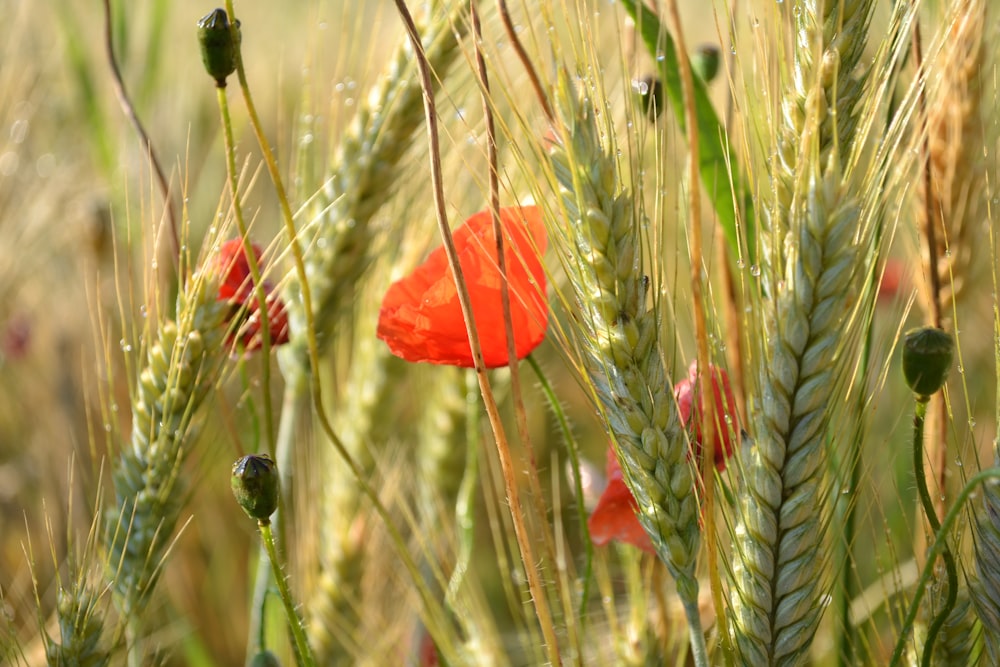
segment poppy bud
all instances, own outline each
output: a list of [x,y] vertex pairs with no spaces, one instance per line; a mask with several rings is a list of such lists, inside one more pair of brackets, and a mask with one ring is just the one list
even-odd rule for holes
[[641,79],[632,81],[632,86],[636,97],[636,101],[640,107],[646,114],[650,122],[654,122],[662,112],[664,107],[663,96],[663,88],[662,83],[659,78],[652,76],[647,76]]
[[279,478],[276,465],[268,455],[247,455],[237,460],[232,466],[231,487],[234,495],[241,506],[250,517],[266,524],[271,516],[277,508],[279,492]]
[[281,667],[281,663],[275,654],[268,650],[262,650],[255,654],[248,664],[248,667]]
[[720,61],[720,51],[715,45],[707,44],[699,47],[691,56],[691,67],[701,78],[706,83],[710,83],[716,76],[718,72]]
[[932,327],[923,327],[907,332],[904,337],[902,363],[904,376],[909,387],[920,397],[928,397],[942,388],[945,382],[953,360],[954,348],[954,341],[951,335],[940,329]]
[[[198,37],[201,49],[203,62],[208,73],[215,79],[217,86],[221,88],[226,87],[226,78],[236,70],[236,50],[239,44],[234,42],[227,13],[223,8],[217,8],[198,21]],[[239,21],[236,25],[237,34],[239,34]]]

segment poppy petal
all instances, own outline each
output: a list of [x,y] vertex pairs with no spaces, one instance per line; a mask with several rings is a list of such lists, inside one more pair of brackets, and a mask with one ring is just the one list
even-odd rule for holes
[[[408,276],[390,286],[381,307],[377,336],[387,343],[392,353],[409,361],[473,367],[473,359],[453,277],[443,248],[438,248]],[[501,225],[505,235],[505,258],[511,297],[511,314],[517,358],[524,358],[544,339],[547,326],[548,305],[545,295],[545,274],[539,256],[545,251],[546,239],[540,212],[536,206],[504,208],[500,210]],[[454,232],[453,237],[469,293],[486,366],[490,368],[504,366],[508,363],[501,297],[501,281],[491,218],[487,211],[472,216]]]
[[593,544],[601,546],[615,540],[633,545],[649,553],[655,553],[652,541],[640,523],[637,516],[637,503],[624,481],[622,472],[614,451],[610,447],[608,451],[607,470],[608,483],[588,521],[588,527]]

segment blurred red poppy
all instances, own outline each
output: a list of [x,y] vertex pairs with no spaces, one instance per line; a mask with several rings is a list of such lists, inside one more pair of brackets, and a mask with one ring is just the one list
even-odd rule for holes
[[[262,347],[260,305],[255,292],[248,259],[243,246],[243,241],[237,238],[224,242],[216,259],[216,266],[221,276],[217,299],[232,305],[232,311],[227,320],[230,325],[230,332],[227,340],[230,345],[240,344],[247,353]],[[264,281],[262,285],[268,312],[268,327],[271,345],[279,345],[288,342],[288,319],[283,303],[270,282]],[[259,270],[263,270],[262,251],[258,245],[251,244]]]
[[[717,469],[722,472],[726,466],[726,460],[734,453],[734,440],[739,430],[738,418],[735,400],[726,371],[710,364],[714,401],[715,441],[714,450],[714,462]],[[690,430],[695,453],[699,460],[699,470],[702,446],[701,425],[705,394],[699,390],[698,408],[693,411],[694,394],[698,388],[699,376],[697,361],[693,361],[689,368],[688,376],[674,385],[674,392],[681,420]]]
[[[392,284],[384,298],[379,317],[377,336],[387,343],[392,353],[408,361],[474,367],[471,350],[454,280],[443,248],[437,248],[408,276]],[[505,242],[504,248],[511,304],[511,313],[517,359],[523,358],[542,342],[546,332],[548,310],[545,273],[540,258],[546,247],[546,236],[540,212],[536,206],[502,208],[499,214]],[[472,308],[486,368],[507,366],[508,358],[501,294],[501,276],[497,263],[496,243],[489,211],[474,214],[453,232],[454,241],[471,299]]]
[[606,465],[607,485],[588,521],[588,526],[591,540],[595,545],[600,546],[615,540],[636,546],[651,554],[656,552],[650,538],[639,522],[636,514],[638,506],[631,492],[624,481],[621,468],[613,448],[608,448]]

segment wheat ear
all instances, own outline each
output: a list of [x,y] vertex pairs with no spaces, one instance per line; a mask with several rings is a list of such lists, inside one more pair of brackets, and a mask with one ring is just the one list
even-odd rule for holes
[[[306,274],[311,292],[315,330],[321,350],[329,344],[339,316],[352,302],[358,280],[372,260],[371,245],[379,229],[372,225],[373,216],[387,200],[393,184],[400,174],[399,166],[424,120],[422,89],[415,73],[413,48],[405,38],[397,50],[385,75],[371,91],[365,104],[361,105],[350,128],[342,138],[331,174],[320,196],[325,208],[301,232],[308,241],[304,255]],[[440,82],[460,54],[459,38],[466,22],[461,20],[466,4],[459,2],[451,12],[441,12],[439,3],[432,3],[435,13],[424,33],[423,43],[427,57]],[[293,359],[301,371],[308,366],[306,321],[298,294],[297,278],[293,276],[288,287],[294,298],[289,299],[291,341],[284,354],[286,359]]]
[[[922,305],[937,325],[948,328],[954,304],[966,283],[973,259],[975,236],[972,230],[984,220],[985,167],[982,149],[985,140],[981,115],[981,77],[985,59],[983,36],[985,20],[985,0],[959,0],[954,18],[932,71],[938,75],[929,79],[927,94],[927,174],[918,181],[916,221],[924,236],[934,240],[933,252],[926,246],[923,251],[923,279],[920,292]],[[932,290],[930,276],[933,271],[939,290]]]
[[[1000,664],[1000,483],[988,482],[983,485],[982,503],[975,506],[974,556],[977,576],[970,588],[970,592],[977,614],[982,626],[985,648],[992,664]],[[995,456],[993,465],[1000,465],[1000,456]],[[996,451],[1000,451],[1000,439],[995,444]]]
[[138,377],[132,400],[132,432],[113,474],[116,504],[112,515],[109,535],[110,567],[114,569],[114,587],[120,596],[124,617],[131,617],[142,609],[153,587],[182,505],[181,464],[195,434],[199,407],[216,378],[225,353],[224,345],[226,306],[217,300],[217,284],[204,272],[190,279],[178,299],[176,321],[164,322],[146,353],[146,362]]
[[735,531],[731,610],[736,643],[744,665],[797,665],[809,649],[823,607],[821,597],[826,574],[820,549],[832,504],[824,485],[824,447],[828,432],[830,410],[856,357],[850,346],[857,343],[849,325],[850,306],[864,272],[857,269],[866,240],[862,209],[842,173],[841,150],[849,150],[853,139],[847,130],[856,127],[860,88],[851,78],[863,49],[872,3],[859,0],[840,2],[800,2],[795,5],[797,36],[793,82],[782,111],[786,125],[779,131],[779,159],[773,174],[774,198],[764,216],[762,271],[764,286],[759,313],[765,349],[756,356],[758,392],[752,415],[754,446],[745,458],[744,484]]
[[556,98],[564,126],[562,139],[549,153],[567,223],[552,226],[560,231],[557,240],[580,313],[579,345],[585,356],[583,365],[614,441],[624,476],[638,503],[639,519],[676,582],[683,600],[697,601],[698,583],[695,572],[699,542],[698,503],[693,487],[693,477],[659,343],[657,313],[646,305],[649,279],[640,269],[639,217],[633,206],[633,194],[621,185],[612,153],[601,145],[594,110],[588,97],[580,99],[569,88],[567,76],[560,77]]

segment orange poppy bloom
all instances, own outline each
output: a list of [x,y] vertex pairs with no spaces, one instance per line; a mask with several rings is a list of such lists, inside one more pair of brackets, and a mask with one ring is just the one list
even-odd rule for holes
[[[392,353],[408,361],[470,367],[474,365],[454,278],[443,248],[437,248],[408,276],[392,284],[384,298],[379,317],[377,336],[387,343]],[[540,212],[535,206],[501,208],[500,215],[505,244],[504,249],[511,304],[511,315],[517,359],[523,358],[542,342],[546,332],[548,309],[545,274],[540,257],[546,246],[546,236]],[[501,295],[502,280],[497,263],[496,243],[489,211],[474,214],[452,234],[470,296],[473,313],[486,368],[507,366],[508,358]]]
[[[232,310],[227,320],[230,324],[230,333],[227,340],[230,345],[240,344],[247,353],[262,347],[260,307],[255,292],[248,259],[245,253],[242,240],[237,238],[224,242],[216,259],[216,267],[221,277],[217,299],[231,304]],[[288,342],[289,331],[287,314],[283,303],[270,282],[264,281],[262,285],[268,310],[268,326],[271,345],[277,345]],[[251,244],[259,268],[263,271],[262,250],[257,244]],[[239,323],[233,325],[233,319]]]

